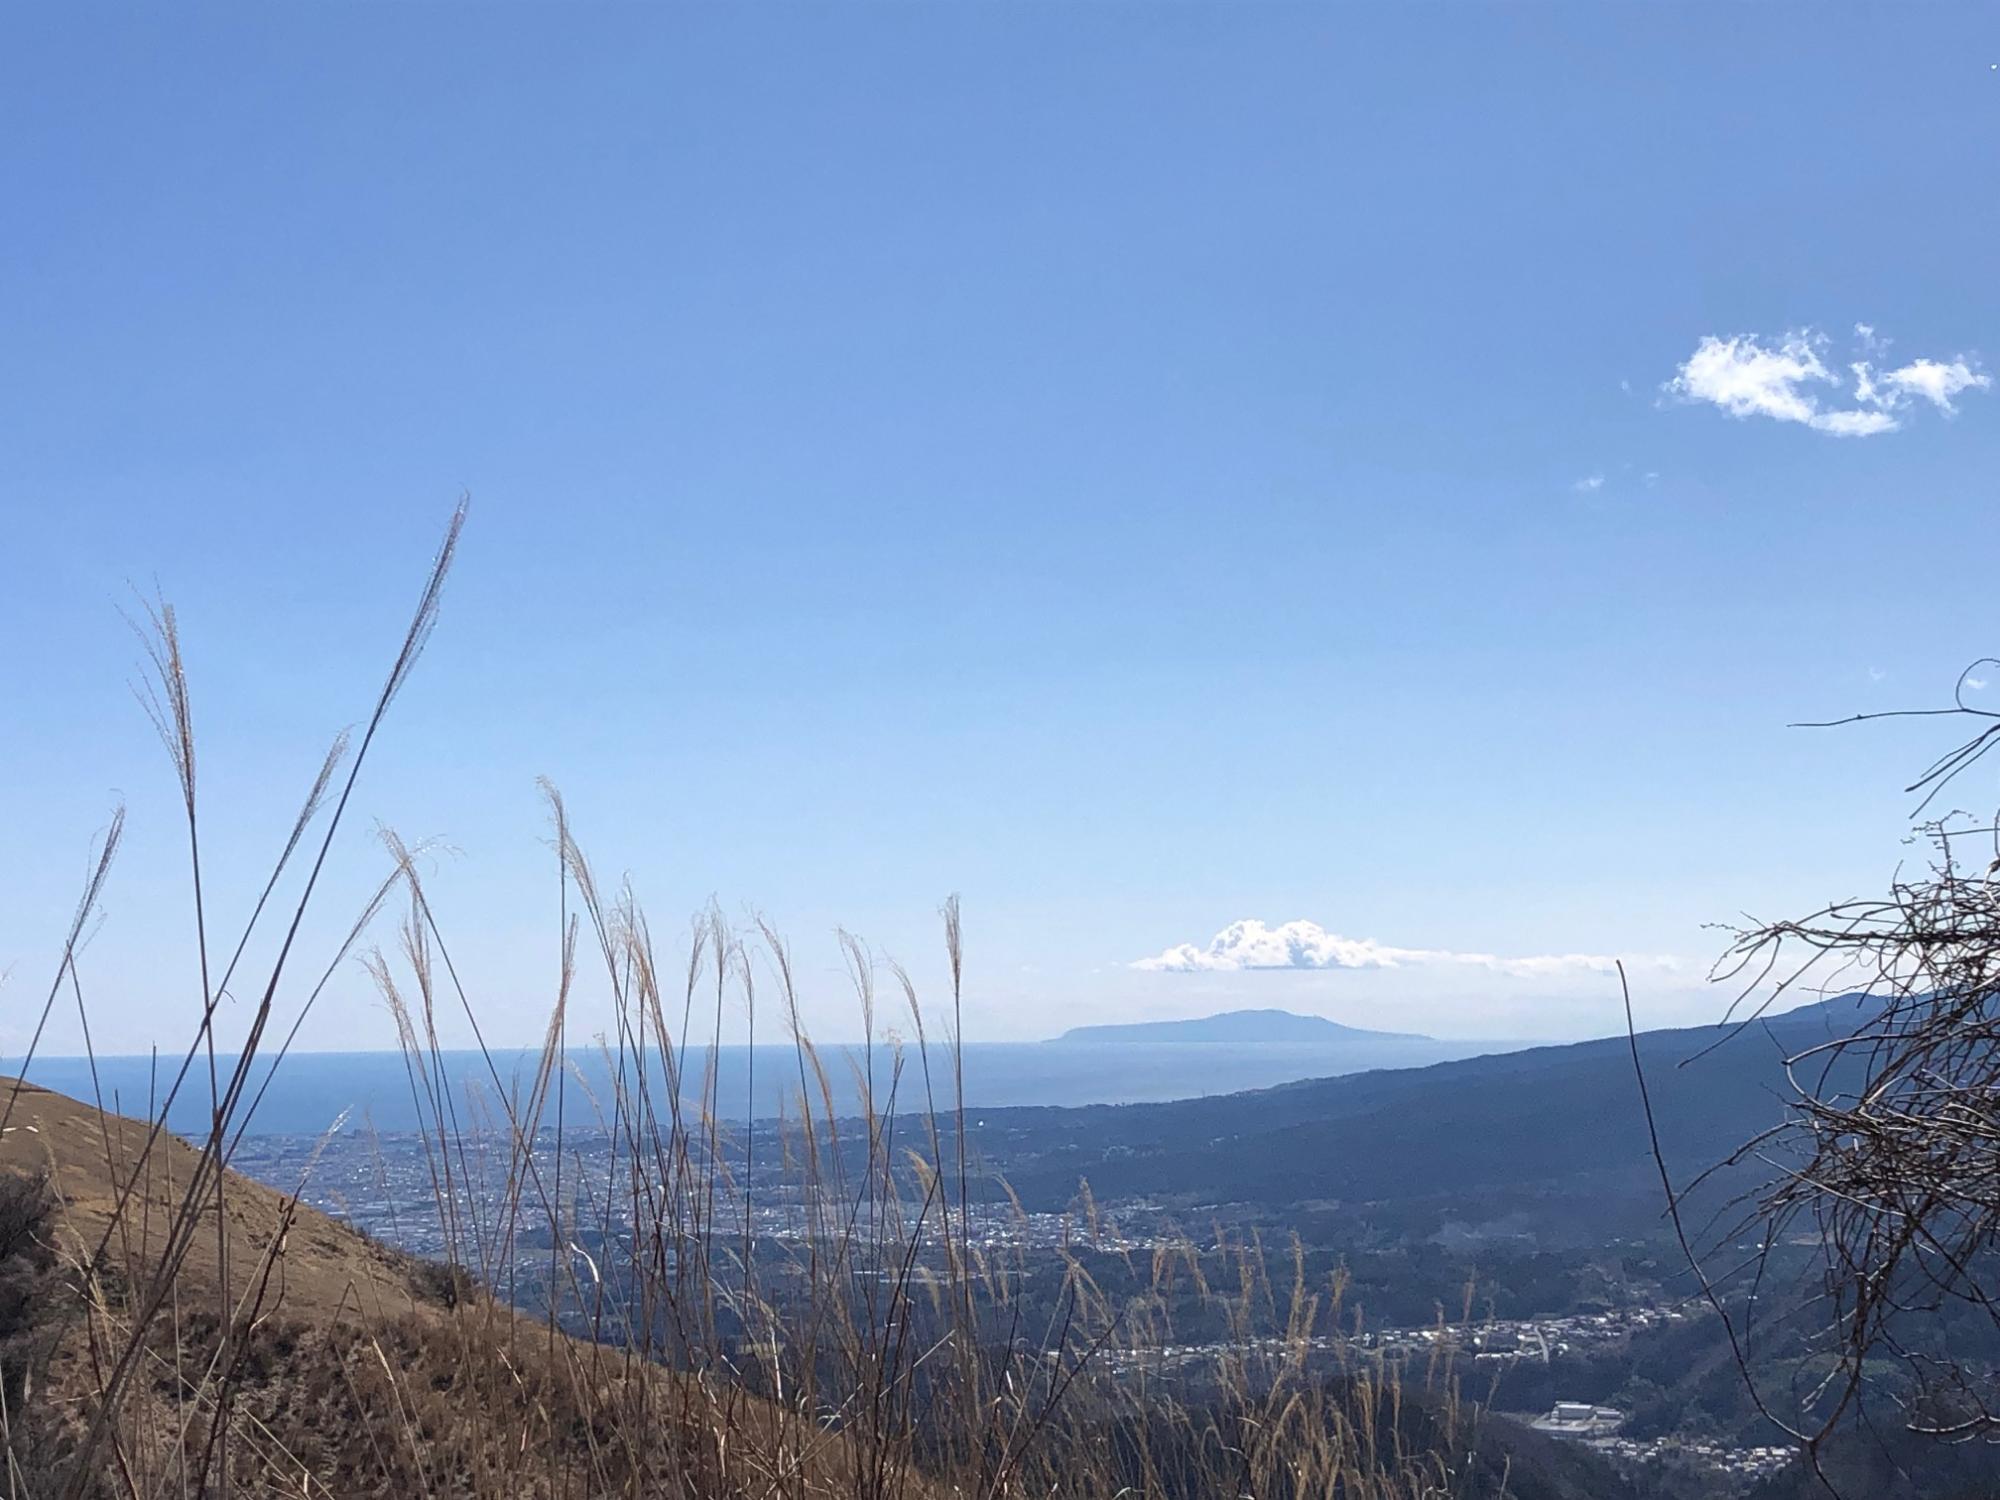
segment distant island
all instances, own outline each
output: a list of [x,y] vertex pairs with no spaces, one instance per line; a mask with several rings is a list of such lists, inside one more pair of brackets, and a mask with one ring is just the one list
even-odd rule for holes
[[1427,1041],[1432,1039],[1418,1034],[1383,1032],[1348,1026],[1320,1017],[1267,1008],[1237,1010],[1194,1019],[1094,1025],[1072,1028],[1053,1040],[1059,1044],[1162,1043],[1227,1043],[1340,1044],[1371,1041]]

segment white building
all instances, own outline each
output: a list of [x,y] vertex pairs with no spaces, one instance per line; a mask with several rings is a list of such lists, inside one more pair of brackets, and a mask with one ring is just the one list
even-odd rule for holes
[[1531,1424],[1534,1430],[1558,1438],[1601,1438],[1613,1435],[1621,1428],[1624,1419],[1623,1413],[1617,1409],[1595,1406],[1587,1403],[1559,1402],[1551,1411]]

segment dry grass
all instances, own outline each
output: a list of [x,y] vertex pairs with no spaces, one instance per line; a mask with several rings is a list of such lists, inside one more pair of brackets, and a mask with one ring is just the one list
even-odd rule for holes
[[[234,947],[213,940],[204,898],[192,701],[171,610],[151,611],[152,703],[185,811],[201,962],[195,1035],[143,1121],[113,1117],[27,1086],[6,1089],[0,1166],[48,1174],[57,1202],[18,1263],[34,1285],[40,1335],[5,1345],[10,1497],[251,1495],[594,1496],[1337,1496],[1371,1500],[1502,1493],[1462,1465],[1466,1424],[1448,1367],[1427,1371],[1428,1398],[1409,1400],[1392,1373],[1365,1363],[1330,1378],[1307,1354],[1340,1317],[1340,1285],[1313,1286],[1254,1243],[1228,1249],[1226,1279],[1190,1244],[1149,1250],[1112,1296],[1089,1273],[1097,1217],[1085,1194],[1054,1296],[1040,1292],[1028,1251],[974,1227],[978,1167],[967,1159],[957,1049],[963,953],[956,905],[944,913],[952,991],[940,1005],[945,1041],[906,975],[842,940],[865,1034],[906,1033],[866,1062],[861,1116],[836,1120],[825,1062],[804,1033],[789,951],[767,930],[743,939],[714,916],[697,923],[686,951],[661,954],[631,892],[602,890],[551,791],[562,906],[560,973],[540,1062],[525,1092],[493,1084],[480,1121],[446,1078],[438,1037],[445,1011],[478,1025],[412,853],[389,835],[390,874],[336,951],[306,964],[296,940],[369,748],[431,629],[464,511],[458,513],[354,754],[336,742]],[[425,1120],[424,1148],[449,1266],[428,1269],[227,1168],[263,1084],[336,968],[359,954],[389,1001]],[[791,1044],[797,1102],[786,1130],[734,1137],[718,1120],[705,1040],[733,1014]],[[613,1088],[587,1105],[610,1149],[587,1164],[573,1148],[569,1013],[586,965],[608,1004],[600,1038]],[[1187,1305],[1221,1316],[1250,1350],[1253,1330],[1283,1333],[1191,1383],[1158,1358]],[[113,826],[41,1015],[69,997],[88,1020],[74,955],[116,851]],[[256,998],[241,1059],[218,1058],[209,1024],[222,991]],[[211,1128],[185,1143],[161,1130],[170,1100],[206,1088]],[[259,975],[238,973],[260,927],[277,955]],[[402,914],[392,949],[368,948],[367,934],[392,906]],[[793,1223],[780,1235],[759,1212],[781,1204]],[[478,1289],[512,1290],[526,1311]]]

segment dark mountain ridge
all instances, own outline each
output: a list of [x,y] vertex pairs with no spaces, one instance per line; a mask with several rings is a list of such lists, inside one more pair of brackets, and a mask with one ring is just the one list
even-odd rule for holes
[[[1622,1036],[1403,1069],[1382,1070],[1165,1104],[981,1111],[975,1142],[998,1162],[1024,1201],[1049,1207],[1069,1200],[1085,1178],[1099,1199],[1139,1196],[1198,1202],[1354,1201],[1463,1197],[1469,1210],[1527,1196],[1579,1196],[1610,1209],[1626,1198],[1651,1221],[1659,1216],[1660,1192],[1628,1039]],[[1646,1031],[1636,1038],[1665,1154],[1678,1182],[1690,1178],[1781,1118],[1785,1056],[1853,1030],[1863,1012],[1852,998],[1814,1004],[1734,1030],[1713,1026]]]

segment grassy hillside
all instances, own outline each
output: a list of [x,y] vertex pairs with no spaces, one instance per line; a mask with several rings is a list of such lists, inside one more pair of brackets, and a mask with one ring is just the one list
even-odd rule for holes
[[[936,1403],[899,1424],[872,1419],[856,1402],[884,1403],[888,1384],[827,1371],[807,1402],[746,1367],[676,1368],[631,1346],[578,1338],[488,1297],[466,1275],[377,1245],[286,1195],[228,1173],[167,1285],[166,1312],[133,1340],[200,1153],[172,1136],[31,1086],[0,1085],[14,1101],[0,1146],[0,1354],[12,1496],[221,1494],[262,1496],[895,1496],[1143,1493],[1194,1498],[1249,1477],[1259,1494],[1579,1500],[1625,1493],[1605,1465],[1463,1406],[1449,1381],[1415,1390],[1368,1368],[1311,1380],[1283,1361],[1236,1367],[1200,1389],[1079,1379],[1086,1350],[1061,1338],[1047,1345],[1071,1399],[968,1409],[911,1361],[893,1379],[922,1385]],[[841,1279],[795,1288],[784,1326],[802,1341]],[[121,1350],[133,1348],[137,1367],[111,1409],[105,1399]],[[109,1438],[80,1460],[94,1416],[109,1410]],[[983,1299],[999,1286],[982,1267]],[[1039,1382],[1025,1363],[1014,1380]]]
[[[219,1213],[211,1200],[171,1281],[167,1315],[146,1335],[107,1450],[79,1474],[74,1457],[140,1304],[161,1273],[168,1228],[197,1164],[197,1152],[169,1134],[148,1143],[148,1125],[23,1084],[0,1143],[6,1231],[0,1234],[0,1274],[15,1291],[4,1351],[14,1495],[167,1495],[227,1480],[239,1494],[302,1496],[552,1496],[560,1494],[739,1495],[858,1493],[862,1457],[847,1436],[801,1426],[773,1403],[570,1337],[485,1296],[461,1273],[390,1250],[272,1189],[227,1173]],[[922,1476],[901,1470],[873,1493],[921,1496],[934,1492]]]

